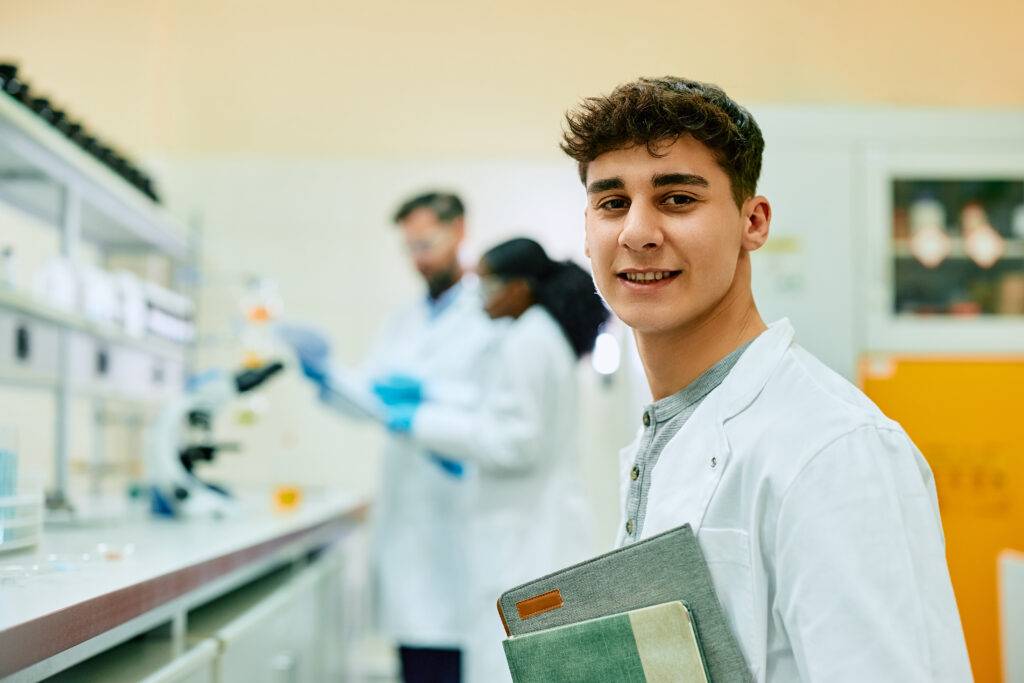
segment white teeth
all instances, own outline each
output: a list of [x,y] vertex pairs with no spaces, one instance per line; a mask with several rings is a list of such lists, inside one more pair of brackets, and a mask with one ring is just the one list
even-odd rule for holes
[[658,272],[632,273],[625,273],[627,280],[635,282],[648,282],[657,281],[669,277],[672,273],[665,271]]

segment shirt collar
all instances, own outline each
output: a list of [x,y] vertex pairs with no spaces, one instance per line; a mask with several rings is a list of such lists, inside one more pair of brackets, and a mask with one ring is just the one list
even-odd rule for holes
[[734,350],[717,362],[692,382],[676,393],[654,402],[647,407],[646,411],[651,417],[655,424],[663,423],[675,417],[683,411],[701,400],[722,383],[731,370],[751,343],[751,341]]

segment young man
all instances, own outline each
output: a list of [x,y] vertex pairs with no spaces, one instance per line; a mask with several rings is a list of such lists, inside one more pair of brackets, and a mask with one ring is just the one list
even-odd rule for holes
[[668,76],[624,84],[607,96],[588,99],[568,115],[563,148],[577,163],[587,193],[586,247],[598,289],[615,313],[633,329],[654,400],[641,414],[638,439],[622,453],[623,516],[619,544],[628,544],[689,522],[697,534],[728,619],[756,681],[966,681],[972,676],[948,573],[933,478],[926,462],[898,424],[884,416],[863,394],[796,344],[792,327],[785,319],[768,326],[761,320],[751,290],[751,254],[768,240],[771,206],[756,190],[764,142],[754,118],[716,86]]

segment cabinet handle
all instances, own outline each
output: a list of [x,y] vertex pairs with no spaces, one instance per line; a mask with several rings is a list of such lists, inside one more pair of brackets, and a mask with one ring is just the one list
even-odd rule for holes
[[26,362],[30,359],[31,353],[31,336],[28,327],[21,323],[16,329],[15,338],[15,354],[18,361]]
[[297,683],[297,661],[294,653],[290,651],[286,651],[278,654],[273,657],[271,661],[271,670],[273,674],[273,680],[278,683]]

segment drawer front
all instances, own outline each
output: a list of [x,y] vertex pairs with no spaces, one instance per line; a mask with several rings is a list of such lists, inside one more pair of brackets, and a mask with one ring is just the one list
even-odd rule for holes
[[222,650],[218,664],[220,681],[244,681],[256,683],[315,683],[321,680],[322,664],[320,660],[321,649],[317,641],[317,629],[320,619],[319,590],[321,573],[316,569],[308,569],[293,581],[282,587],[279,591],[245,613],[218,633]]
[[217,640],[211,638],[198,643],[187,652],[141,682],[142,683],[216,683],[216,667],[218,648]]

